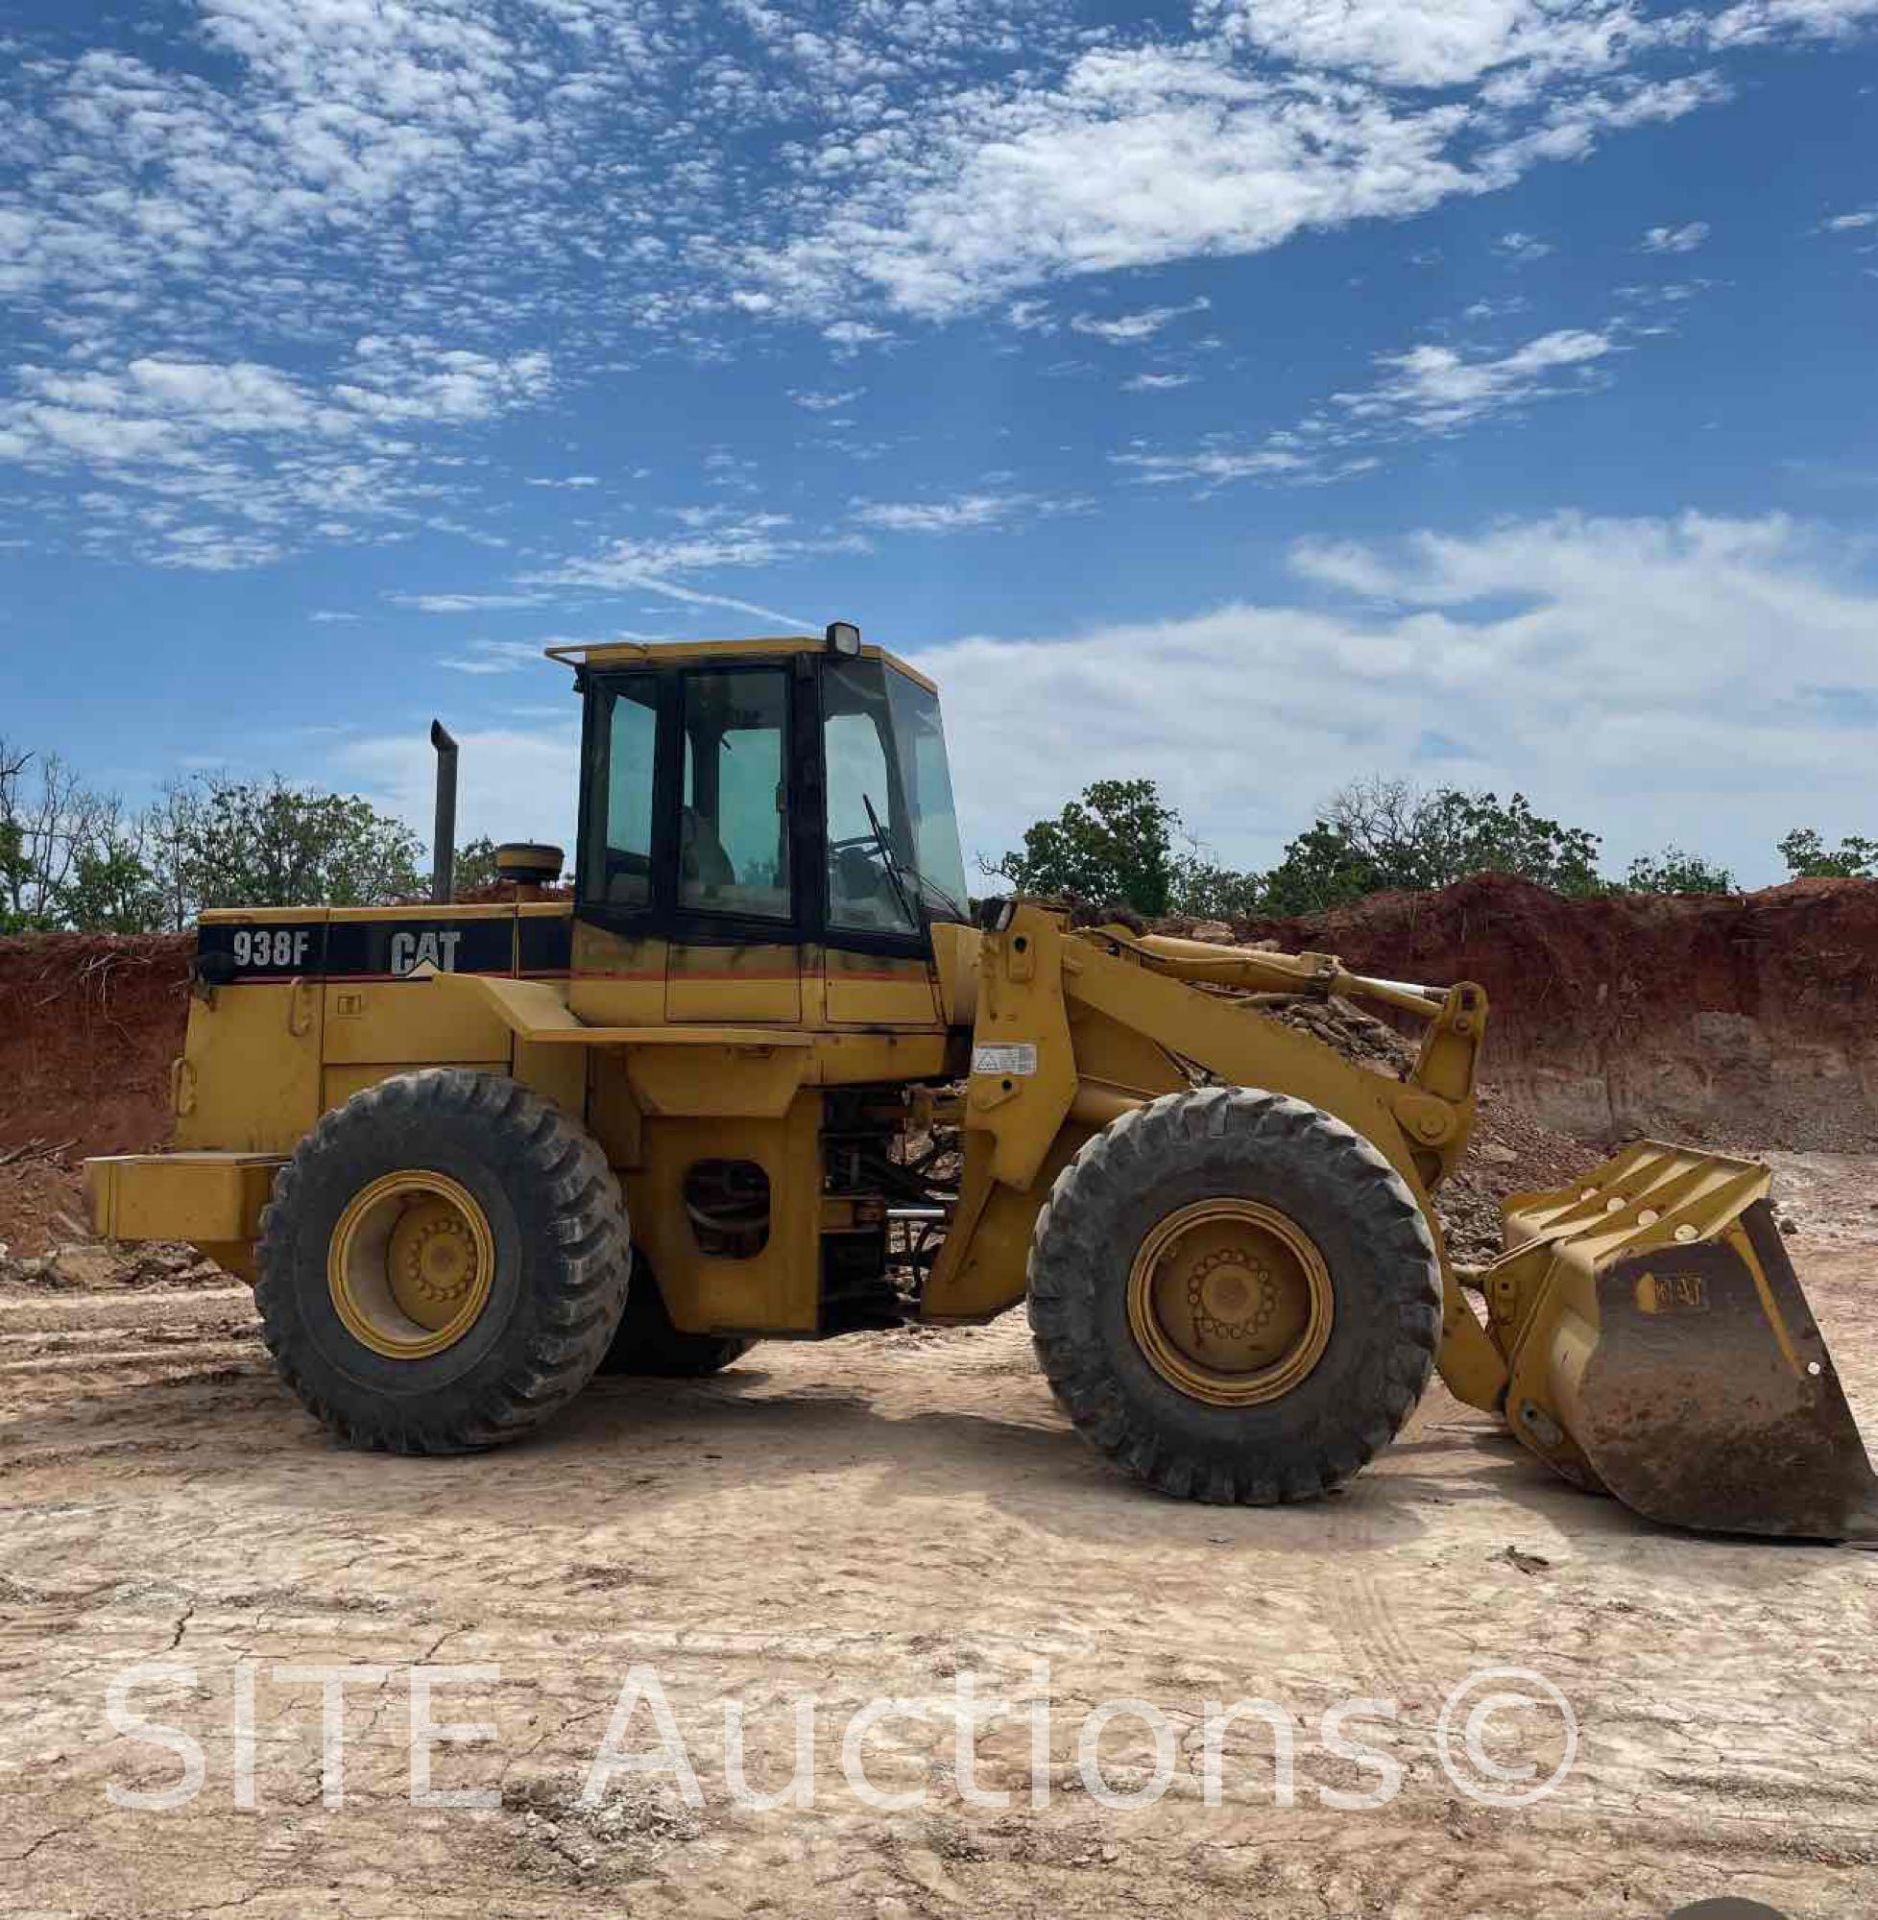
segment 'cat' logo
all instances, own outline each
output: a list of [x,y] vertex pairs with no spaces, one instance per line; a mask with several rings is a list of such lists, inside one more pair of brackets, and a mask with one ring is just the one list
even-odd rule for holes
[[428,964],[442,971],[455,971],[457,945],[461,938],[460,930],[433,930],[424,932],[400,931],[392,936],[390,947],[391,972],[399,977],[409,975],[420,965]]

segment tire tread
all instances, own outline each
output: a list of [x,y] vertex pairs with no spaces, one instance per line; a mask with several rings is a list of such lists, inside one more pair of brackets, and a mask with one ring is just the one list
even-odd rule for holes
[[[1314,1498],[1349,1479],[1391,1442],[1426,1387],[1441,1333],[1441,1268],[1431,1231],[1413,1192],[1375,1146],[1343,1122],[1302,1100],[1258,1089],[1219,1086],[1161,1096],[1096,1132],[1059,1173],[1037,1217],[1029,1263],[1029,1321],[1040,1368],[1076,1429],[1117,1466],[1173,1496],[1214,1503],[1267,1504]],[[1370,1317],[1387,1344],[1358,1362],[1361,1392],[1331,1428],[1321,1419],[1235,1458],[1186,1438],[1166,1414],[1169,1395],[1184,1408],[1200,1407],[1163,1382],[1147,1392],[1117,1359],[1097,1289],[1105,1283],[1104,1254],[1114,1257],[1117,1214],[1186,1169],[1216,1163],[1225,1142],[1242,1151],[1245,1161],[1318,1189],[1318,1204],[1338,1208],[1362,1224],[1366,1262],[1381,1276],[1383,1298]]]
[[[578,1393],[601,1362],[625,1307],[630,1270],[630,1236],[619,1186],[598,1145],[578,1122],[510,1077],[472,1069],[437,1067],[394,1075],[325,1113],[279,1172],[261,1220],[255,1295],[265,1340],[280,1376],[315,1417],[353,1446],[401,1454],[449,1454],[480,1450],[512,1440],[546,1421]],[[343,1158],[378,1151],[391,1169],[398,1133],[425,1111],[475,1121],[491,1162],[512,1192],[528,1188],[546,1210],[546,1229],[534,1238],[535,1311],[527,1337],[512,1338],[492,1368],[477,1370],[467,1391],[443,1390],[433,1400],[336,1392],[331,1369],[297,1309],[295,1258],[303,1234],[315,1231],[306,1190],[315,1173]]]

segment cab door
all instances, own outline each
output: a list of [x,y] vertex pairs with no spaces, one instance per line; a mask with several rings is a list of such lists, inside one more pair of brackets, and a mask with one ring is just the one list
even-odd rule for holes
[[793,716],[795,675],[789,663],[690,666],[676,676],[674,782],[668,816],[675,875],[665,980],[665,1018],[674,1022],[798,1024],[802,1017],[799,844]]
[[822,683],[822,751],[826,830],[824,988],[827,1019],[832,1026],[931,1028],[939,1017],[936,983],[915,875],[917,858],[882,666],[876,659],[827,660]]
[[660,675],[652,670],[598,675],[589,685],[583,751],[582,814],[574,923],[571,936],[569,1005],[577,1016],[593,1025],[654,1026],[663,1020],[667,939],[660,921],[654,831],[665,692]]

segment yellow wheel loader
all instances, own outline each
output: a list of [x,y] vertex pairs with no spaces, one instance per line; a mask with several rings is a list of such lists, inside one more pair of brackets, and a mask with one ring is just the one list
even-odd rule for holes
[[[182,1239],[251,1280],[280,1374],[320,1420],[352,1443],[416,1454],[480,1449],[538,1427],[601,1370],[708,1374],[758,1339],[828,1338],[907,1322],[983,1322],[1026,1299],[1040,1365],[1076,1428],[1123,1470],[1176,1497],[1257,1504],[1313,1497],[1348,1480],[1401,1429],[1432,1371],[1569,1479],[1680,1526],[1841,1539],[1873,1532],[1878,1488],[1752,1164],[1645,1142],[1563,1191],[1510,1204],[1504,1256],[1463,1280],[1447,1258],[1429,1196],[1467,1150],[1487,1007],[1481,989],[1361,978],[1330,955],[1241,951],[1071,920],[1051,904],[1003,900],[969,911],[936,689],[842,622],[821,637],[561,650],[585,706],[573,899],[542,899],[560,850],[505,848],[510,899],[455,902],[444,851],[430,905],[205,912],[201,920],[185,1053],[174,1068],[175,1150],[90,1163],[95,1225],[110,1237]],[[1420,1025],[1419,1056],[1397,1080],[1360,1067],[1262,1011],[1273,994],[1367,998]],[[439,727],[439,849],[452,844],[455,748]]]

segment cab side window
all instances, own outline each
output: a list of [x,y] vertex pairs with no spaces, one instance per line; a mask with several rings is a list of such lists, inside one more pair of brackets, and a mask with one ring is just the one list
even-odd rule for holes
[[593,771],[604,804],[593,809],[587,867],[589,895],[600,904],[628,909],[649,907],[652,900],[652,828],[657,727],[657,687],[650,675],[621,681],[604,693],[605,710],[594,733],[594,746],[603,763]]
[[679,827],[678,902],[683,910],[785,920],[792,916],[786,749],[788,678],[783,670],[766,669],[686,674],[683,685],[684,764]]
[[827,806],[829,920],[833,926],[863,931],[918,932],[914,903],[903,875],[904,862],[895,784],[882,725],[886,712],[883,698],[880,713],[837,706],[842,690],[831,675],[828,691],[830,709],[824,723]]

